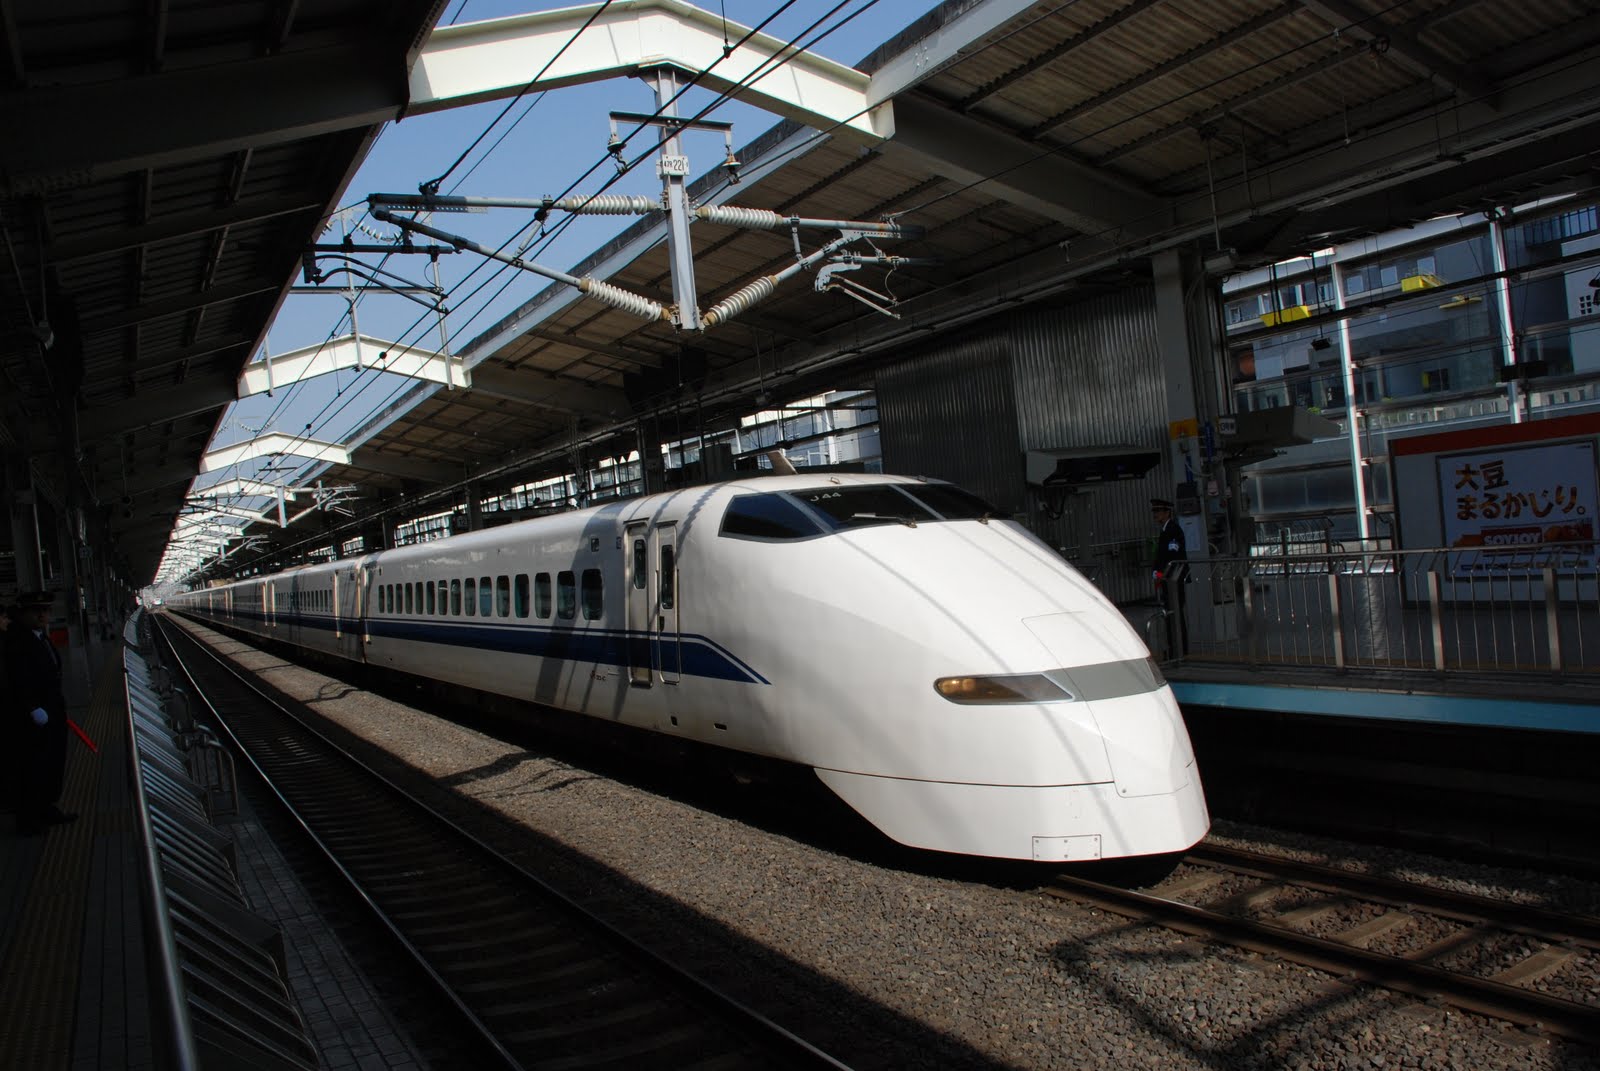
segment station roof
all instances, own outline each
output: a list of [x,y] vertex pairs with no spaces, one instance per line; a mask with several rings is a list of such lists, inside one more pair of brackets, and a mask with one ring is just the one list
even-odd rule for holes
[[[1165,249],[1228,250],[1237,266],[1260,264],[1428,219],[1594,188],[1600,153],[1600,23],[1571,3],[1425,0],[1399,5],[1357,0],[1182,2],[1178,0],[948,0],[836,80],[873,110],[873,123],[828,121],[822,108],[774,106],[789,117],[740,150],[744,182],[729,188],[720,169],[694,181],[695,198],[826,220],[896,219],[922,228],[922,238],[880,243],[882,251],[939,262],[853,276],[896,301],[893,319],[802,276],[728,322],[694,334],[593,300],[562,283],[531,289],[525,305],[459,350],[472,389],[421,380],[369,422],[316,475],[362,488],[366,512],[399,502],[414,516],[436,492],[442,510],[471,478],[483,492],[565,468],[571,452],[627,454],[639,418],[659,418],[663,429],[732,422],[760,393],[798,397],[812,387],[868,385],[878,355],[1015,302],[1093,292],[1148,274],[1148,255]],[[51,447],[35,466],[58,477],[74,451],[138,583],[151,575],[220,415],[318,229],[379,125],[417,95],[429,48],[472,44],[472,27],[426,35],[442,4],[268,3],[165,13],[155,24],[95,12],[28,18],[0,0],[7,42],[0,211],[15,267],[0,274],[6,333],[0,359],[20,402],[6,407],[3,424]],[[795,260],[789,229],[737,229],[699,222],[690,230],[702,309]],[[669,304],[673,295],[662,219],[646,216],[570,270]],[[295,73],[315,52],[344,49],[351,59],[341,77],[308,94]],[[694,20],[676,0],[635,0],[612,14]],[[76,437],[45,430],[76,410]],[[43,323],[57,336],[50,350],[37,345]],[[59,364],[81,346],[81,370]]]

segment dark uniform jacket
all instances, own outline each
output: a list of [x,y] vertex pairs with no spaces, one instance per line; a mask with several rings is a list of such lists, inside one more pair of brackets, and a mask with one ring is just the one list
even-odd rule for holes
[[1153,569],[1159,575],[1156,579],[1164,578],[1169,574],[1173,563],[1186,560],[1186,541],[1182,528],[1175,517],[1169,517],[1161,529],[1158,538]]
[[[62,785],[67,737],[67,705],[63,694],[60,656],[48,638],[14,621],[4,635],[6,668],[10,693],[5,705],[6,733],[13,748],[16,805],[24,820],[48,809],[59,797]],[[30,712],[41,707],[49,718],[44,727],[34,724]]]

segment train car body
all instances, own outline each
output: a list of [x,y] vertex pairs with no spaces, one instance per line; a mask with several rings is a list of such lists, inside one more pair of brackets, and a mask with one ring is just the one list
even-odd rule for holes
[[1205,835],[1209,820],[1194,757],[1175,699],[1138,636],[1098,590],[1026,529],[949,484],[893,476],[799,475],[753,478],[640,498],[199,591],[169,600],[179,610],[320,652],[812,768],[823,783],[892,839],[911,846],[972,855],[1057,862],[1164,854],[1184,850]]

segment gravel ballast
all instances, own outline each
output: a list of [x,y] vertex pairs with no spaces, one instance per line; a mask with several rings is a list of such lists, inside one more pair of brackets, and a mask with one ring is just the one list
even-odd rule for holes
[[[395,776],[417,777],[422,792],[552,884],[847,1063],[865,1068],[1516,1068],[1600,1069],[1600,1051],[1365,986],[1348,986],[1330,975],[1194,939],[1056,898],[1006,867],[986,881],[981,866],[906,865],[902,854],[843,851],[587,768],[539,746],[513,745],[341,682],[185,623],[267,684],[324,716],[352,749]],[[1212,835],[1219,843],[1384,873],[1562,910],[1596,911],[1600,886],[1545,874],[1505,870],[1217,822]],[[1593,983],[1594,963],[1583,956],[1540,987],[1565,994]]]

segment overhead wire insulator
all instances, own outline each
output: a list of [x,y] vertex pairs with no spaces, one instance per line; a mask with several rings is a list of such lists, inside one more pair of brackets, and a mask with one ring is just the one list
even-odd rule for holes
[[600,302],[647,320],[670,320],[670,315],[660,303],[625,290],[588,275],[578,280],[577,286],[580,291]]
[[695,209],[696,217],[709,223],[754,229],[781,229],[789,226],[790,219],[773,211],[737,206],[723,205],[721,206],[701,206]]
[[629,215],[663,211],[659,200],[643,196],[625,195],[598,195],[590,198],[578,197],[565,198],[552,202],[552,207],[575,213]]
[[707,327],[729,321],[768,297],[775,291],[778,281],[776,276],[769,275],[761,278],[736,292],[704,313],[702,319]]

